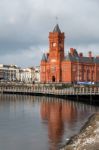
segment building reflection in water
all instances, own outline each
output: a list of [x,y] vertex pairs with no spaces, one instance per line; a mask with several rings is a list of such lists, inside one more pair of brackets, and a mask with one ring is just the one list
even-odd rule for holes
[[[13,130],[13,125],[16,126],[16,130],[12,131],[9,131],[9,128],[4,127],[4,132],[6,128],[8,134],[14,133],[14,137],[19,131],[21,132],[19,135],[18,140],[21,136],[21,139],[24,139],[22,145],[26,144],[25,146],[27,146],[27,144],[26,143],[31,141],[31,149],[33,148],[36,150],[40,149],[37,147],[39,147],[43,150],[49,149],[50,150],[58,150],[60,146],[61,146],[66,142],[65,139],[70,137],[78,132],[81,127],[87,119],[91,114],[98,111],[99,107],[94,107],[90,105],[87,105],[82,103],[65,100],[53,98],[36,97],[32,96],[11,95],[0,95],[0,109],[1,119],[2,117],[4,122],[4,117],[8,119],[8,123],[7,127],[8,127],[9,123]],[[24,134],[26,134],[26,141],[24,138]],[[19,140],[15,141],[15,145],[19,142],[17,141]],[[10,138],[11,142],[12,144],[12,140],[10,136]],[[4,146],[5,144],[7,142],[4,142]],[[11,122],[10,120],[12,120],[12,124]],[[20,127],[22,127],[21,129],[20,131]],[[4,134],[2,134],[3,136],[4,138]],[[10,150],[9,147],[8,150]],[[22,123],[25,122],[24,124]],[[1,138],[2,140],[2,135]]]
[[48,133],[50,145],[50,149],[53,150],[57,150],[57,148],[61,142],[64,132],[64,121],[71,122],[72,122],[72,121],[76,116],[77,118],[77,114],[76,107],[72,107],[74,106],[70,104],[72,103],[66,103],[62,101],[49,101],[51,102],[46,101],[42,101],[41,104],[41,116],[43,121],[46,122],[47,119],[48,123]]

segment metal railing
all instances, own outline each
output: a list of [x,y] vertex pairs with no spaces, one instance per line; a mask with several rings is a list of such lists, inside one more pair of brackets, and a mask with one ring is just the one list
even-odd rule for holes
[[60,95],[99,95],[99,87],[70,87],[62,89],[49,88],[43,87],[27,86],[12,86],[2,85],[4,86],[0,86],[0,92],[2,93],[6,92],[10,93],[8,92],[17,93],[34,93],[45,94]]

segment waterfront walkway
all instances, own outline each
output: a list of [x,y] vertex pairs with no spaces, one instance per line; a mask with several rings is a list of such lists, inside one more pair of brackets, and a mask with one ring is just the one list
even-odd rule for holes
[[70,96],[68,95],[74,96],[72,95],[76,96],[91,95],[89,96],[95,95],[99,95],[99,87],[91,86],[93,87],[77,86],[70,87],[64,88],[57,88],[53,87],[39,86],[29,85],[23,84],[25,85],[21,85],[15,84],[17,85],[2,84],[4,85],[0,85],[0,92],[3,93],[21,94],[33,95],[34,94],[45,95],[49,95],[64,96]]

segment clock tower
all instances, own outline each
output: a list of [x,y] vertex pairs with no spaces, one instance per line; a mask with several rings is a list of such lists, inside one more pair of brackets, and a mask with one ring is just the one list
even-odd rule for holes
[[58,62],[63,60],[64,58],[64,33],[61,33],[61,31],[58,25],[58,23],[54,28],[53,32],[50,32],[49,35],[49,60],[52,61],[58,61]]
[[64,59],[64,33],[62,33],[60,29],[58,23],[54,28],[53,32],[50,32],[49,35],[49,57],[50,69],[49,73],[50,71],[50,78],[51,76],[50,80],[53,82],[60,82],[62,81],[61,77],[62,79],[61,74],[62,74],[61,71],[61,63]]
[[64,61],[64,41],[65,35],[64,37],[64,32],[61,32],[61,31],[58,24],[57,23],[55,27],[54,27],[53,31],[49,33],[49,52],[47,54],[43,54],[43,56],[41,62],[41,70],[40,74],[41,72],[40,78],[41,76],[41,82],[47,83],[54,82],[58,82],[58,83],[63,81],[62,78],[62,64]]

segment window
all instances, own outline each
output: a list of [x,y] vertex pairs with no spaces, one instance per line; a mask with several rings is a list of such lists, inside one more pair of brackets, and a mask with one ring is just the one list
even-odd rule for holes
[[52,72],[55,72],[56,68],[55,66],[52,66],[51,69]]

